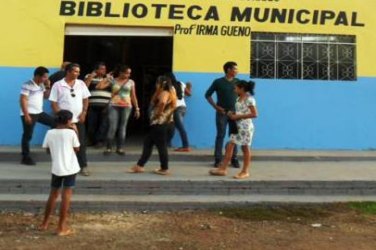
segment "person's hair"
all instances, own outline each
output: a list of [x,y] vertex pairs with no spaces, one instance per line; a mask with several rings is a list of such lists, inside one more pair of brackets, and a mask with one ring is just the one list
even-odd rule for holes
[[94,66],[94,70],[98,70],[100,67],[105,66],[107,65],[103,62],[97,62]]
[[70,63],[66,65],[65,70],[66,72],[70,72],[75,68],[80,68],[80,65],[76,63]]
[[223,67],[224,73],[226,74],[229,72],[227,71],[235,67],[236,65],[237,67],[237,63],[232,61],[228,61],[230,62],[226,62]]
[[56,114],[55,121],[58,125],[66,125],[70,119],[71,120],[73,117],[73,116],[72,112],[71,112],[67,110],[61,110]]
[[169,91],[171,90],[173,85],[172,84],[172,79],[170,77],[164,76],[159,76],[157,79],[157,85],[159,85],[160,89],[165,91]]
[[72,62],[66,61],[64,61],[61,66],[61,69],[65,71],[66,66]]
[[255,95],[255,90],[254,92],[255,86],[255,82],[251,81],[240,80],[237,84],[236,83],[237,87],[242,89],[246,92],[249,92],[252,96]]
[[171,72],[165,74],[166,77],[171,79],[172,86],[175,88],[176,94],[178,99],[181,100],[183,97],[183,92],[181,83],[177,80],[175,75]]
[[116,66],[114,70],[113,75],[115,78],[119,77],[120,73],[124,72],[130,69],[131,69],[131,67],[127,65],[121,64],[120,64]]
[[49,71],[46,67],[40,66],[38,67],[34,70],[34,76],[42,76],[47,73],[48,75]]
[[155,105],[157,102],[159,95],[164,91],[166,91],[170,93],[170,95],[173,107],[174,106],[176,106],[176,102],[177,98],[176,93],[173,88],[172,83],[170,78],[163,75],[164,76],[159,76],[156,83],[157,87],[155,92],[151,99],[151,103]]

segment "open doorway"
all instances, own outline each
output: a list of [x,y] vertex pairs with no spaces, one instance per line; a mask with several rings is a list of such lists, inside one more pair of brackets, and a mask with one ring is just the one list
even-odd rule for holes
[[138,120],[131,118],[129,122],[127,137],[131,142],[138,141],[148,124],[147,113],[149,102],[154,89],[157,76],[163,74],[172,70],[173,46],[173,36],[108,36],[86,35],[65,35],[64,57],[64,61],[78,62],[81,66],[81,77],[83,77],[88,73],[92,72],[93,66],[96,62],[105,62],[109,71],[113,69],[117,64],[121,63],[129,65],[132,69],[132,78],[136,83],[137,96],[141,110],[141,118]]

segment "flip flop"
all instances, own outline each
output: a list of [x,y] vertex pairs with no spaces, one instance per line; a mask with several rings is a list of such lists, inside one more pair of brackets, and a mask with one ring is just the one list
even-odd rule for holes
[[144,169],[142,167],[138,166],[135,166],[133,167],[126,172],[129,173],[134,173],[132,174],[144,173]]
[[248,173],[239,173],[235,175],[234,178],[235,179],[245,179],[250,177],[250,174]]
[[166,175],[170,175],[170,174],[167,170],[165,171],[161,169],[157,169],[153,171],[155,174],[166,176]]
[[62,232],[58,232],[57,235],[62,237],[67,236],[69,236],[75,234],[75,231],[72,229],[67,229],[67,230]]
[[215,176],[225,176],[227,175],[227,171],[223,171],[218,169],[213,169],[209,171],[209,174]]

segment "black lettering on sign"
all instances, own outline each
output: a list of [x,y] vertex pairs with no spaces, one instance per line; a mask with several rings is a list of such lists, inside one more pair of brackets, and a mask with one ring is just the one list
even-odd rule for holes
[[73,1],[62,1],[60,7],[60,15],[65,16],[74,16],[75,14],[75,9],[77,4]]
[[148,13],[148,9],[146,5],[142,4],[136,4],[132,9],[132,14],[137,18],[144,18],[146,17]]
[[352,17],[351,26],[358,27],[363,27],[366,25],[363,23],[359,23],[358,20],[358,14],[357,12],[353,12],[352,15]]
[[252,8],[245,8],[242,12],[239,7],[234,7],[232,11],[231,17],[231,21],[234,22],[250,22],[252,17]]
[[175,20],[176,19],[180,19],[180,20],[184,19],[184,13],[183,11],[185,7],[185,5],[171,5],[170,8],[169,15],[169,19]]
[[86,15],[90,17],[98,17],[102,15],[103,4],[99,2],[88,2],[87,6]]
[[162,10],[166,8],[168,6],[165,4],[152,4],[152,7],[156,8],[155,9],[155,18],[160,19],[162,14]]
[[83,2],[79,2],[78,16],[83,16],[84,12],[85,3]]
[[193,20],[198,20],[202,18],[202,15],[198,14],[197,12],[198,12],[202,11],[202,7],[201,7],[197,5],[192,5],[194,6],[189,7],[187,13],[188,17]]
[[[60,6],[59,12],[61,16],[95,17],[118,18],[135,18],[139,19],[148,18],[172,20],[182,20],[186,19],[194,21],[202,21],[194,29],[200,34],[211,34],[215,35],[215,26],[206,25],[205,22],[214,21],[219,21],[222,14],[215,5],[205,7],[195,4],[190,5],[180,4],[156,3],[145,3],[141,2],[134,4],[125,2],[121,7],[113,5],[111,1],[98,0],[94,1],[62,0]],[[230,21],[238,23],[248,22],[287,24],[316,25],[350,26],[355,27],[365,27],[364,23],[360,22],[359,13],[354,12],[327,10],[313,10],[294,8],[289,9],[283,8],[240,7],[236,6],[221,11],[229,12]],[[241,35],[247,32],[236,32],[236,31],[230,33],[238,33]],[[218,34],[223,32],[218,28]]]
[[105,6],[105,17],[120,17],[120,15],[119,14],[115,14],[111,12],[112,8],[112,4],[110,3],[106,3]]
[[336,15],[335,12],[327,10],[323,10],[325,11],[322,11],[321,15],[320,22],[321,25],[325,25],[328,20],[332,20],[334,19]]
[[211,6],[208,11],[205,17],[206,22],[207,21],[212,20],[218,21],[220,20],[218,10],[215,6]]
[[297,22],[301,24],[306,24],[310,22],[309,18],[307,16],[311,13],[307,10],[299,10],[296,15],[297,15]]

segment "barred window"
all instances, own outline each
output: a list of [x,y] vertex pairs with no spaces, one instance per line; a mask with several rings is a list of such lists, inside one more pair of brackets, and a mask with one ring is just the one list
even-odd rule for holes
[[328,35],[306,34],[272,33],[253,32],[251,43],[251,76],[255,78],[286,79],[328,80],[351,81],[355,81],[357,77],[356,70],[356,37],[348,35]]

